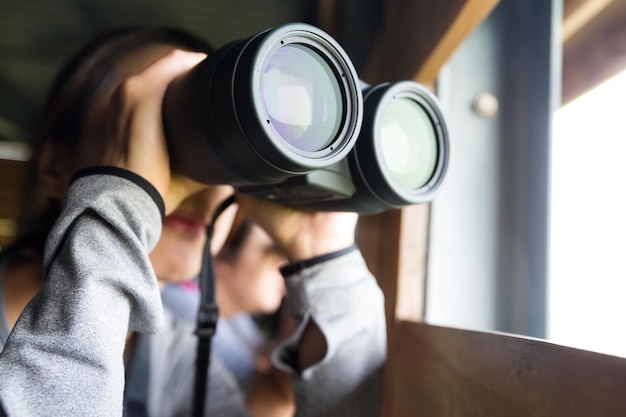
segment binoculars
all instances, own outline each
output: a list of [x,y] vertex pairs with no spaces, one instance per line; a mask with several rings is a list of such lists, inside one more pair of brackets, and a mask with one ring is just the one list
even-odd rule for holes
[[226,44],[189,71],[176,78],[168,87],[163,103],[163,120],[173,171],[206,184],[230,184],[241,192],[299,208],[321,211],[348,211],[371,214],[408,205],[430,201],[444,179],[449,159],[448,129],[436,97],[420,84],[412,81],[390,82],[372,86],[361,81],[347,54],[333,38],[316,27],[301,23],[290,23]]

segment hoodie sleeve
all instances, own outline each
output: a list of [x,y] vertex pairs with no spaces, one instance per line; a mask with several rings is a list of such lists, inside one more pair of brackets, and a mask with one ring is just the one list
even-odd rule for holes
[[[383,294],[369,271],[359,251],[354,247],[288,267],[283,270],[288,288],[286,302],[288,310],[298,323],[295,334],[275,350],[272,358],[275,366],[294,375],[297,417],[345,416],[377,417],[381,414],[383,385],[384,365],[386,358],[386,327]],[[320,329],[326,340],[327,353],[321,361],[298,373],[295,368],[298,347],[307,324],[312,319]]]
[[38,416],[45,415],[68,416],[121,416],[124,385],[123,350],[128,329],[151,333],[156,332],[162,324],[162,308],[157,282],[147,255],[159,239],[163,216],[163,203],[158,193],[147,181],[128,171],[110,167],[99,167],[81,172],[72,182],[64,211],[53,228],[46,243],[44,262],[45,285],[21,315],[0,357],[0,403],[7,416]]

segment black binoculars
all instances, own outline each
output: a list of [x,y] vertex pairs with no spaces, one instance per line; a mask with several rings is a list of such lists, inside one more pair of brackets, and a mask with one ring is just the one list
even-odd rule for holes
[[164,127],[174,171],[206,184],[230,184],[241,192],[305,209],[328,211],[350,211],[367,214],[429,201],[443,182],[449,159],[448,129],[436,97],[422,85],[412,81],[402,81],[371,86],[361,82],[347,54],[333,38],[313,25],[290,23],[226,44],[168,86],[163,107]]

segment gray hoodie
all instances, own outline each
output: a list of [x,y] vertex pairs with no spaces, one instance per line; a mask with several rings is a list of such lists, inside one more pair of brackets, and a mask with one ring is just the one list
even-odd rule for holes
[[[106,167],[82,171],[71,184],[65,209],[48,238],[44,258],[45,286],[23,312],[0,355],[0,403],[7,416],[122,416],[124,390],[123,351],[128,330],[153,334],[166,327],[157,281],[147,255],[159,238],[163,215],[163,203],[155,189],[143,179],[127,171]],[[289,267],[283,271],[288,286],[287,306],[300,323],[293,337],[277,348],[273,355],[274,364],[294,374],[297,416],[379,416],[381,406],[383,369],[386,352],[386,333],[382,294],[357,250],[347,250]],[[308,320],[315,320],[326,338],[328,352],[324,359],[297,375],[292,365],[296,347]],[[153,396],[167,396],[173,386],[166,374],[160,381],[149,381]],[[186,355],[192,367],[195,351]],[[179,350],[190,348],[181,344]]]

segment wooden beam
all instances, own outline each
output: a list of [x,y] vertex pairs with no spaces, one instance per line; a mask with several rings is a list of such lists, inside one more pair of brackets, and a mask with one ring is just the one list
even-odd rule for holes
[[382,289],[385,294],[388,322],[389,327],[397,319],[419,321],[424,319],[424,305],[429,217],[430,207],[429,203],[409,206],[400,210],[389,211],[376,215],[362,216],[359,228],[359,245],[367,261],[369,268],[377,278]]
[[570,38],[600,14],[607,6],[611,4],[614,0],[588,0],[579,3],[575,9],[568,11],[567,15],[564,15],[562,34],[563,42],[567,42]]
[[468,34],[477,27],[499,1],[495,0],[459,0],[437,1],[388,0],[384,27],[374,49],[369,62],[362,74],[362,78],[369,83],[410,79],[423,83],[430,83],[435,80],[441,68]]
[[418,82],[427,83],[435,80],[441,68],[463,41],[474,29],[489,13],[498,2],[497,0],[489,1],[467,1],[463,6],[454,20],[444,35],[416,73],[413,79]]
[[395,320],[395,311],[398,283],[401,226],[402,214],[401,210],[393,210],[374,215],[361,216],[359,224],[359,246],[370,270],[376,277],[385,297],[385,304],[388,329]]
[[396,304],[394,310],[395,320],[422,321],[425,316],[425,304],[426,272],[427,261],[430,213],[430,204],[420,204],[407,207],[402,210],[400,227],[397,280],[396,290]]
[[563,72],[562,103],[566,104],[606,80],[626,69],[626,1],[613,1],[608,4],[588,22],[576,32],[571,34],[563,46]]

